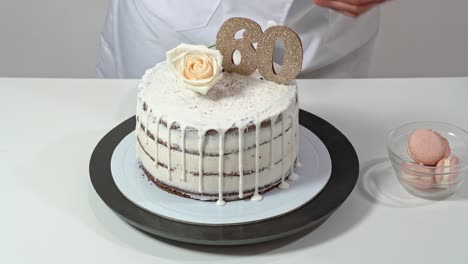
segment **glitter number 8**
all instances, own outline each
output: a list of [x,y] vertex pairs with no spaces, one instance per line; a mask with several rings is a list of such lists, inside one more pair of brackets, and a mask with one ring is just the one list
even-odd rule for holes
[[[251,75],[257,69],[266,80],[273,81],[279,83],[285,83],[294,79],[300,72],[302,65],[302,58],[303,52],[301,40],[294,31],[284,26],[274,26],[269,28],[263,33],[261,27],[255,22],[246,18],[231,18],[225,22],[218,32],[216,42],[216,46],[223,56],[223,68],[228,72],[233,72],[244,75]],[[282,39],[284,42],[284,60],[281,71],[277,73],[274,68],[273,55],[274,49],[277,39]],[[233,60],[233,54],[236,49],[241,53],[241,60],[239,65],[236,65]],[[235,39],[235,34],[244,28],[243,38],[239,39]],[[257,49],[252,45],[257,42]]]

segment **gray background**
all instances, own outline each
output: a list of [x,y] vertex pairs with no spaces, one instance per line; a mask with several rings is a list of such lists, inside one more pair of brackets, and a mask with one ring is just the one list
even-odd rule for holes
[[[45,0],[39,1],[23,0],[7,1],[0,2],[0,77],[57,77],[90,78],[95,76],[95,67],[99,44],[99,36],[105,16],[107,0]],[[468,76],[468,1],[463,0],[394,0],[382,6],[381,30],[377,42],[371,70],[371,77],[437,77]]]

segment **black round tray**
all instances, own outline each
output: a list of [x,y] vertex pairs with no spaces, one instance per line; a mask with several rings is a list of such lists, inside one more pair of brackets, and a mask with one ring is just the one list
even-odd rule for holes
[[291,235],[306,230],[313,230],[322,224],[345,200],[350,194],[356,184],[359,172],[358,158],[352,145],[342,133],[326,121],[306,111],[300,110],[299,117],[300,124],[314,133],[324,144],[328,150],[332,161],[332,173],[329,181],[322,191],[313,199],[301,207],[284,215],[274,218],[252,223],[218,226],[184,223],[162,217],[151,213],[137,206],[127,199],[118,189],[113,180],[110,168],[112,153],[121,140],[135,129],[135,117],[131,117],[116,127],[103,137],[95,148],[91,157],[89,169],[92,183],[94,188],[103,201],[117,214],[130,224],[148,233],[169,239],[196,244],[213,245],[230,245],[253,244],[272,240]]

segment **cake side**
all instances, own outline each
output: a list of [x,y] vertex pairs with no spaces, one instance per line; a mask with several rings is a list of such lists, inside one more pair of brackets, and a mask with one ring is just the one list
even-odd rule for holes
[[[158,144],[156,144],[155,137],[151,136],[154,132],[150,130],[145,130],[142,125],[137,130],[137,147],[142,166],[146,169],[160,181],[166,184],[191,193],[202,193],[211,195],[218,194],[219,160],[219,152],[216,148],[219,144],[219,134],[206,135],[201,156],[198,147],[200,138],[197,132],[186,133],[185,137],[186,149],[182,153],[182,134],[180,129],[172,128],[171,135],[171,155],[169,156],[167,144],[168,128],[160,125],[159,130]],[[281,169],[285,176],[289,175],[289,171],[297,155],[297,125],[290,122],[285,122],[284,138],[282,131],[282,122],[280,117],[280,121],[273,125],[273,129],[270,125],[260,128],[258,149],[259,155],[258,164],[259,168],[259,188],[277,182],[281,177]],[[238,145],[240,135],[237,131],[225,134],[225,147],[223,157],[224,161],[223,174],[224,178],[223,189],[224,193],[240,193],[240,190],[246,190],[255,188],[256,158],[256,130],[248,130],[242,134],[244,143],[242,150],[242,166],[239,162],[240,154]],[[170,176],[168,171],[169,157],[171,161],[171,171]],[[240,183],[241,169],[242,168],[243,184]],[[200,173],[200,156],[202,160],[202,172]],[[216,150],[207,152],[210,147]],[[182,167],[185,160],[185,171]],[[157,155],[157,165],[155,157]]]

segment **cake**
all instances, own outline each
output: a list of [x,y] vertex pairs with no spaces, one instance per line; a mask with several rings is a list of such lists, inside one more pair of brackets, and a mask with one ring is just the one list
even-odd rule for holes
[[[224,205],[226,201],[230,201],[250,198],[254,201],[261,201],[263,194],[277,187],[281,189],[289,188],[286,179],[293,180],[297,177],[293,172],[298,150],[298,104],[297,87],[294,81],[283,77],[290,76],[294,67],[286,67],[286,62],[291,62],[290,58],[286,56],[282,75],[269,74],[263,77],[255,69],[256,57],[241,58],[239,65],[234,64],[231,51],[222,53],[215,49],[210,49],[205,46],[182,44],[167,53],[167,59],[146,71],[139,86],[136,115],[136,153],[142,172],[158,187],[172,194],[203,201],[216,201],[216,205]],[[280,80],[283,84],[267,80],[272,76]],[[243,75],[235,73],[236,66]],[[224,72],[221,67],[228,68],[230,72]]]
[[286,186],[285,180],[291,173],[294,162],[297,156],[297,140],[298,118],[297,89],[295,84],[285,85],[263,80],[258,77],[224,73],[222,79],[204,96],[179,86],[165,61],[146,72],[139,87],[136,118],[137,154],[144,172],[157,186],[169,192],[194,199],[219,201],[243,199],[253,197],[260,200],[260,195],[282,183],[282,187]]

